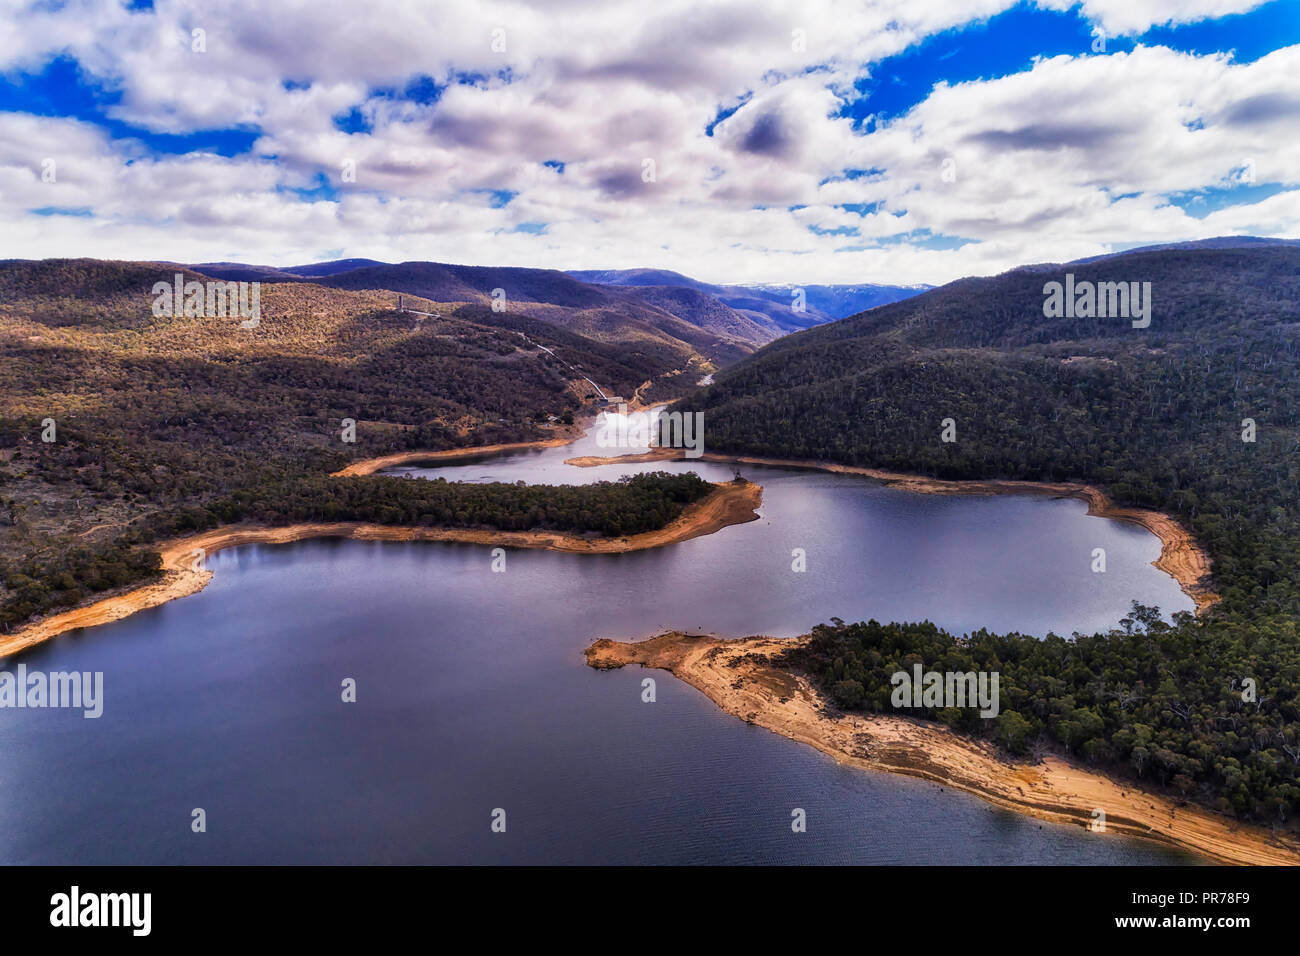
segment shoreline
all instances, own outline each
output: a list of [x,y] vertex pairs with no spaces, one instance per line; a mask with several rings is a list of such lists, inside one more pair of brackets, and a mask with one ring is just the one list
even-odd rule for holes
[[429,461],[445,462],[487,454],[511,451],[556,447],[573,443],[585,435],[585,430],[571,436],[522,442],[418,452],[403,452],[355,462],[338,471],[331,473],[330,477],[353,477],[370,475],[385,469],[411,463]]
[[944,480],[900,472],[805,459],[785,459],[705,453],[700,458],[688,459],[677,449],[662,448],[630,456],[609,458],[586,456],[567,459],[565,463],[579,467],[593,467],[621,462],[628,463],[674,460],[704,461],[817,470],[868,477],[889,486],[916,493],[988,495],[1003,494],[1034,494],[1074,498],[1087,502],[1089,516],[1112,519],[1139,525],[1157,536],[1162,543],[1161,555],[1151,564],[1172,577],[1195,604],[1195,613],[1199,616],[1222,599],[1210,586],[1211,558],[1190,532],[1171,516],[1152,510],[1118,506],[1097,486],[1076,482],[1043,482],[1003,479]]
[[758,519],[756,511],[762,500],[762,486],[749,482],[738,484],[716,484],[712,493],[686,507],[680,515],[660,529],[617,538],[603,537],[588,538],[565,532],[426,527],[355,522],[307,523],[279,526],[244,523],[225,526],[188,537],[160,543],[163,579],[83,606],[49,616],[7,636],[0,636],[0,660],[72,630],[118,621],[135,613],[202,591],[214,576],[212,571],[192,568],[196,549],[203,549],[204,557],[224,549],[251,544],[284,544],[313,538],[330,537],[372,541],[440,541],[547,550],[579,554],[622,554],[670,545]]
[[1300,836],[1282,836],[1136,787],[1055,755],[1036,763],[1017,761],[981,741],[957,735],[942,725],[892,715],[874,714],[827,714],[825,701],[805,676],[770,665],[767,656],[792,646],[792,641],[760,636],[730,640],[668,632],[639,642],[596,641],[585,651],[587,665],[604,671],[635,663],[667,671],[701,692],[724,711],[749,723],[815,748],[839,762],[856,768],[908,775],[967,792],[997,806],[1041,820],[1090,827],[1095,807],[1105,811],[1106,833],[1144,838],[1232,865],[1300,865]]

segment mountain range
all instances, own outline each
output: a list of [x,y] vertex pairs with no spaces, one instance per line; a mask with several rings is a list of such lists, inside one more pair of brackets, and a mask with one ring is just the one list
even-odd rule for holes
[[[577,271],[471,266],[418,261],[390,264],[367,259],[349,259],[280,268],[231,262],[195,263],[185,267],[216,279],[271,282],[310,282],[351,290],[384,290],[418,296],[444,306],[491,305],[495,289],[506,311],[552,322],[603,342],[638,341],[675,351],[684,359],[695,353],[716,366],[728,364],[781,336],[912,295],[929,287],[874,285],[807,286],[719,286],[665,270]],[[803,302],[795,302],[796,287],[802,291]]]

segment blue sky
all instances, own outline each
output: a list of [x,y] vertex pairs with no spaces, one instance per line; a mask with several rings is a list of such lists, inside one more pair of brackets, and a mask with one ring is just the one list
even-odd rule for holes
[[130,4],[70,0],[15,6],[0,51],[0,200],[8,224],[0,255],[255,261],[285,265],[338,255],[569,268],[671,268],[709,281],[936,282],[1047,259],[1069,259],[1141,244],[1239,233],[1300,237],[1300,4],[1291,0],[1087,0],[809,3],[733,2],[707,8],[672,0],[654,6],[613,0],[596,11],[454,0],[425,7],[385,0],[359,7],[285,0],[270,17],[257,2]]
[[[862,122],[873,115],[888,118],[900,116],[925,99],[936,84],[966,82],[995,78],[1030,69],[1037,58],[1075,54],[1091,47],[1097,27],[1078,6],[1054,11],[1023,2],[991,18],[938,33],[873,67],[871,76],[854,84],[858,95],[845,103],[844,114]],[[1163,46],[1189,53],[1233,52],[1236,62],[1250,62],[1275,49],[1300,43],[1300,3],[1270,2],[1246,13],[1191,23],[1153,27],[1135,35],[1106,37],[1107,52],[1132,51],[1138,44]]]

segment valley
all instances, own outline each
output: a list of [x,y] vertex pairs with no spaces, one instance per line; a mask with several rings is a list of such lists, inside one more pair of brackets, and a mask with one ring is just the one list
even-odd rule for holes
[[[1281,535],[1253,537],[1249,488],[1290,476],[1294,396],[1272,378],[1298,361],[1290,326],[1239,305],[1252,268],[1278,279],[1271,294],[1286,302],[1300,273],[1293,249],[1135,252],[1118,265],[1156,276],[1155,322],[1130,325],[1063,308],[1025,325],[1006,321],[1010,309],[1042,314],[1044,267],[958,283],[773,341],[714,310],[690,333],[653,310],[684,301],[676,286],[618,284],[625,277],[601,274],[615,294],[559,274],[408,264],[277,274],[229,264],[203,266],[222,281],[260,282],[261,321],[251,329],[228,317],[147,311],[158,266],[85,262],[0,264],[0,361],[12,382],[0,427],[6,437],[0,653],[28,652],[57,636],[118,621],[203,590],[213,578],[204,562],[217,552],[320,538],[455,544],[602,556],[673,547],[766,515],[763,482],[722,479],[717,467],[853,476],[916,495],[1077,497],[1092,515],[1137,524],[1162,542],[1151,564],[1176,578],[1197,616],[1135,605],[1118,630],[1076,633],[1058,652],[1055,636],[942,631],[905,623],[801,626],[799,640],[753,645],[768,662],[751,676],[760,688],[798,687],[801,701],[878,735],[883,646],[924,659],[1002,659],[1004,705],[998,719],[981,723],[943,709],[921,713],[912,757],[870,765],[903,772],[939,759],[947,740],[1033,773],[1063,801],[1057,809],[937,770],[921,773],[1051,820],[1077,819],[1087,780],[1109,781],[1118,832],[1151,837],[1154,818],[1131,801],[1207,807],[1174,814],[1157,838],[1230,862],[1290,861],[1293,771],[1271,754],[1287,752],[1300,656],[1287,651],[1294,632],[1285,512],[1271,514]],[[612,395],[631,395],[635,406],[675,399],[670,413],[703,424],[704,454],[683,461],[681,449],[653,448],[608,457],[595,418]],[[837,721],[791,735],[786,717],[757,721],[848,760]],[[666,666],[698,687],[703,675],[603,641],[597,660]],[[522,482],[481,463],[539,455],[549,464]],[[1264,700],[1252,709],[1222,699],[1246,677],[1266,683]],[[1214,299],[1185,297],[1182,276],[1223,275]],[[1261,440],[1241,450],[1235,421],[1259,415]],[[1238,460],[1253,455],[1249,481],[1203,465]],[[1060,652],[1090,661],[1062,681]],[[1072,265],[1082,283],[1111,265]],[[1104,440],[1120,431],[1145,437],[1130,446]],[[45,421],[57,422],[58,441],[39,441]],[[784,692],[743,717],[785,706]],[[1250,742],[1224,726],[1253,728]],[[1246,396],[1268,393],[1263,412]],[[39,353],[40,386],[28,370]],[[205,275],[181,272],[183,287]],[[1224,394],[1229,359],[1236,379]]]

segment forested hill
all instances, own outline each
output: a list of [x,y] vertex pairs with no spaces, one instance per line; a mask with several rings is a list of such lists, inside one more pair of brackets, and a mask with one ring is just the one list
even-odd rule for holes
[[493,305],[505,311],[480,313],[486,325],[505,312],[546,321],[600,342],[670,355],[671,368],[681,368],[696,357],[721,366],[747,355],[786,331],[765,321],[761,322],[696,289],[645,290],[589,284],[557,270],[509,267],[471,266],[422,261],[387,264],[360,259],[282,268],[236,263],[207,263],[187,267],[216,279],[313,284],[357,291],[382,290],[420,297],[436,305],[436,310],[446,314]]
[[[613,394],[626,394],[681,367],[681,349],[649,341],[608,343],[529,316],[468,303],[437,317],[396,311],[396,295],[386,290],[347,290],[309,282],[262,282],[257,327],[244,328],[238,316],[154,315],[153,285],[177,274],[202,283],[204,276],[171,264],[80,260],[0,261],[0,632],[12,631],[33,614],[78,604],[105,590],[147,577],[155,565],[147,547],[154,540],[246,517],[267,521],[297,520],[301,514],[352,514],[359,520],[436,519],[450,512],[471,521],[486,513],[466,489],[406,488],[396,493],[383,481],[345,481],[322,478],[350,461],[414,449],[437,449],[549,438],[596,407],[585,374]],[[601,490],[584,502],[563,490],[546,493],[544,513],[553,524],[563,512],[587,517],[584,532],[651,525],[669,511],[663,488],[637,485]],[[500,528],[537,512],[535,499],[513,492],[515,501],[492,516]],[[564,529],[579,528],[569,515]]]
[[[1030,266],[994,277],[963,279],[899,302],[884,305],[788,338],[766,351],[790,353],[816,344],[877,336],[909,345],[936,348],[988,346],[1001,349],[1049,343],[1089,342],[1098,347],[1157,348],[1168,342],[1208,345],[1248,330],[1265,330],[1287,321],[1300,321],[1300,248],[1272,247],[1250,250],[1180,250],[1136,252],[1087,263]],[[1154,309],[1150,328],[1135,330],[1130,322],[1112,318],[1044,317],[1045,282],[1061,281],[1068,272],[1077,282],[1151,282]]]
[[[1169,510],[1184,518],[1215,553],[1217,578],[1230,610],[1295,609],[1300,592],[1300,506],[1297,413],[1300,391],[1300,249],[1139,252],[1090,265],[1015,271],[995,278],[966,280],[778,341],[722,374],[683,404],[706,411],[706,441],[710,449],[829,460],[915,471],[950,478],[1082,479],[1101,483],[1122,501]],[[1124,318],[1045,318],[1044,283],[1062,278],[1068,269],[1078,281],[1150,281],[1153,305],[1150,327],[1140,329]],[[942,421],[953,418],[956,441],[941,441]],[[1244,419],[1255,421],[1255,442],[1242,441]]]
[[[417,260],[391,264],[361,258],[285,267],[228,262],[201,263],[183,267],[216,279],[288,283],[309,282],[355,291],[382,290],[423,297],[448,314],[466,306],[487,306],[500,296],[508,311],[563,326],[598,341],[673,354],[677,369],[695,356],[721,366],[735,361],[781,336],[839,318],[861,309],[915,295],[920,288],[882,285],[807,285],[717,286],[669,271],[648,269],[561,272],[553,269],[461,265]],[[663,395],[680,394],[680,388],[669,388]],[[683,384],[693,384],[699,374],[683,380]],[[803,308],[792,308],[797,297]]]
[[[1037,688],[1001,719],[1083,757],[1120,768],[1158,784],[1176,777],[1194,799],[1259,820],[1290,820],[1300,808],[1300,424],[1300,248],[1166,250],[1134,253],[1087,264],[1033,267],[986,279],[968,279],[778,341],[717,376],[717,381],[679,404],[705,412],[705,445],[711,451],[827,460],[956,478],[1077,479],[1101,484],[1118,501],[1171,512],[1188,525],[1211,552],[1215,587],[1225,598],[1204,623],[1183,619],[1171,628],[1140,623],[1142,658],[1101,652],[1120,638],[1103,634],[1075,654],[1031,654],[1010,637],[997,646],[1018,659],[1017,685]],[[829,628],[817,632],[803,664],[812,668],[843,705],[872,707],[878,632]],[[1077,282],[1151,282],[1150,327],[1136,329],[1128,318],[1046,318],[1044,286],[1070,272]],[[963,638],[899,625],[890,630],[890,653],[926,655],[945,642],[964,660]],[[1244,678],[1258,682],[1258,701],[1242,702]],[[1071,668],[1068,682],[1054,679],[1062,666]],[[956,440],[941,440],[949,418]]]

